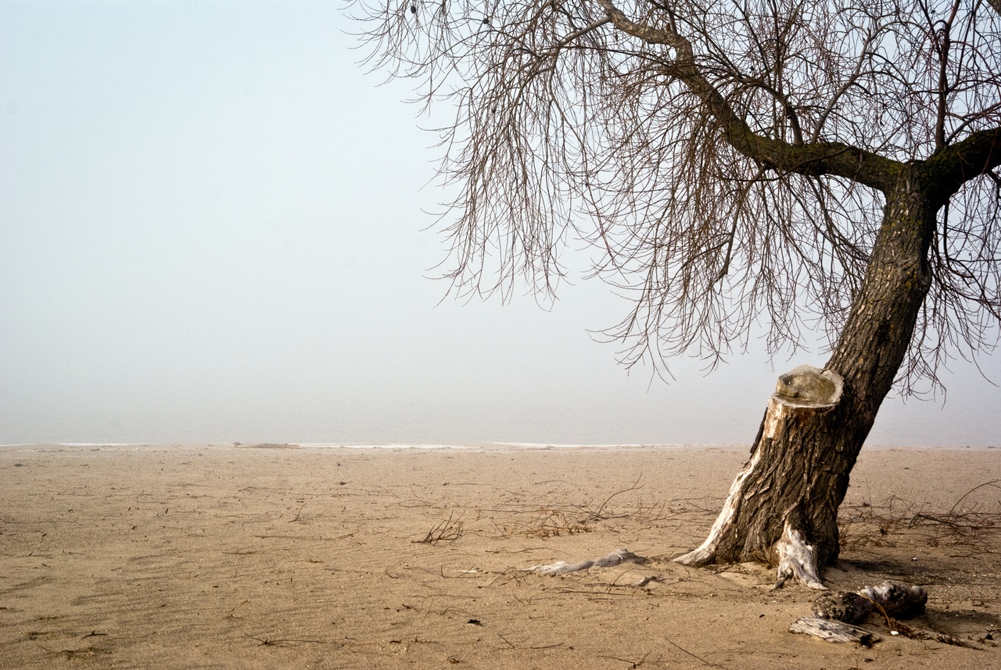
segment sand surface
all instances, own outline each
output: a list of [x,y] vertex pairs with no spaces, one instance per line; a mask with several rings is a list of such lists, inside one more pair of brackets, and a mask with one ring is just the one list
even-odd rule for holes
[[[0,668],[706,668],[1001,668],[1001,650],[995,644],[1001,619],[1001,488],[977,485],[1001,479],[1001,449],[865,449],[842,510],[843,560],[825,575],[832,587],[853,590],[889,577],[923,585],[929,592],[928,612],[910,625],[958,637],[968,648],[892,635],[876,621],[866,624],[883,639],[870,649],[788,633],[790,622],[809,613],[814,593],[797,585],[770,592],[773,572],[754,564],[718,569],[689,569],[668,560],[702,541],[747,453],[746,448],[674,447],[531,449],[491,446],[469,449],[330,449],[247,446],[58,446],[0,447]],[[651,560],[553,577],[524,571],[534,565],[597,558],[621,546]]]

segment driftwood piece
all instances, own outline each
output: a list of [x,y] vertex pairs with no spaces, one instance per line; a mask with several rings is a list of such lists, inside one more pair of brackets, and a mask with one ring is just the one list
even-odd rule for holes
[[635,554],[624,548],[620,548],[603,557],[591,560],[587,560],[575,563],[569,563],[565,561],[560,561],[550,564],[532,566],[525,571],[548,575],[561,575],[584,570],[594,567],[612,567],[624,562],[645,563],[646,559]]
[[867,618],[872,611],[874,604],[870,599],[853,592],[830,592],[819,595],[813,602],[813,613],[815,617],[852,624],[860,622]]
[[878,641],[879,637],[869,631],[843,622],[813,617],[803,617],[790,624],[789,631],[795,633],[800,633],[815,636],[830,642],[854,642],[867,647]]
[[[924,611],[928,596],[924,587],[889,581],[885,581],[879,585],[863,587],[856,592],[831,592],[820,595],[813,602],[814,618],[801,619],[789,626],[792,632],[806,633],[835,641],[848,641],[839,637],[830,637],[830,630],[843,631],[842,625],[860,631],[864,630],[851,625],[864,621],[871,613],[878,613],[893,635],[900,635],[913,639],[937,641],[946,644],[969,647],[966,642],[944,633],[911,627],[898,619],[917,616]],[[812,622],[827,621],[824,627],[815,627]]]
[[927,601],[927,593],[923,587],[884,580],[880,585],[864,587],[856,592],[835,592],[824,594],[815,599],[813,605],[813,614],[818,617],[852,624],[862,621],[875,610],[888,618],[904,619],[913,617],[923,612]]
[[924,588],[914,585],[910,585],[889,581],[885,581],[877,586],[868,586],[858,591],[859,595],[871,601],[880,609],[883,614],[899,619],[904,619],[919,615],[924,611],[928,596]]

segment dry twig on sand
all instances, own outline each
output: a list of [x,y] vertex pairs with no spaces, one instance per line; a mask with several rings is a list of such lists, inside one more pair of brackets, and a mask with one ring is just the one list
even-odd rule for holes
[[953,536],[954,544],[960,541],[977,537],[981,532],[1001,529],[1001,514],[985,512],[975,505],[972,509],[964,509],[963,504],[972,494],[981,489],[988,488],[1001,489],[1001,479],[985,482],[973,487],[961,497],[957,501],[947,513],[943,515],[920,513],[914,515],[908,524],[908,528],[930,523],[936,524],[949,529],[949,534]]
[[464,530],[461,518],[454,518],[454,512],[450,512],[448,519],[443,521],[431,528],[423,539],[415,542],[434,545],[442,541],[454,542],[463,536]]
[[561,510],[549,507],[545,507],[538,510],[536,514],[527,522],[509,526],[505,525],[502,530],[522,535],[545,538],[591,532],[592,528],[587,519],[581,520],[576,520]]
[[530,520],[526,522],[516,522],[499,526],[502,536],[513,534],[545,538],[592,532],[598,522],[611,519],[631,519],[648,523],[663,517],[666,504],[662,502],[645,503],[641,502],[622,512],[614,513],[610,511],[609,504],[615,497],[644,488],[639,484],[642,473],[631,486],[614,492],[608,496],[597,506],[592,503],[559,505],[555,504],[547,504],[537,509]]
[[292,639],[278,638],[274,639],[268,638],[262,638],[251,635],[245,632],[244,635],[259,642],[261,646],[280,646],[289,643],[322,643],[322,640],[308,639]]
[[1001,480],[992,480],[973,487],[957,500],[949,510],[940,512],[929,511],[894,496],[878,507],[867,501],[854,505],[843,505],[839,522],[842,549],[852,550],[872,546],[895,546],[907,531],[921,534],[921,541],[931,546],[971,546],[986,533],[1001,531],[1001,510],[993,512],[985,510],[978,504],[969,505],[965,504],[975,492],[987,488],[1001,489]]

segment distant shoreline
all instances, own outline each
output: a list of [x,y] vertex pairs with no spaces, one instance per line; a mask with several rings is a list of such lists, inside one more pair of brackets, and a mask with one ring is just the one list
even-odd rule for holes
[[[296,449],[325,450],[333,449],[354,450],[446,450],[478,451],[605,450],[701,450],[710,449],[734,451],[750,449],[750,444],[682,443],[646,444],[600,444],[493,442],[471,443],[412,443],[290,442],[286,443],[266,442],[146,443],[90,442],[41,442],[0,444],[0,449],[123,449],[127,450],[144,448],[157,449],[169,448]],[[866,450],[922,449],[945,450],[982,450],[1001,449],[1001,445],[965,445],[961,446],[917,445],[888,445],[876,444],[864,446]]]

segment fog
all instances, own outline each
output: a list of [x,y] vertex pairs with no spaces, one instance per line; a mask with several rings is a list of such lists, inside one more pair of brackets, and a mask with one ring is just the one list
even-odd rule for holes
[[[435,181],[436,135],[419,128],[433,123],[405,102],[409,85],[366,72],[340,3],[264,2],[50,2],[0,3],[0,442],[316,442],[751,443],[778,373],[802,363],[824,364],[820,348],[770,362],[756,343],[707,376],[700,360],[675,359],[671,384],[616,364],[617,345],[598,342],[590,332],[614,325],[629,308],[604,285],[572,276],[548,311],[529,295],[517,294],[511,303],[446,298],[447,284],[431,279],[446,250],[431,214],[445,195]],[[1001,392],[970,363],[958,359],[944,376],[949,393],[928,401],[887,399],[869,443],[906,445],[984,445],[1001,443]],[[997,355],[980,359],[986,376],[1001,382],[1001,363]],[[586,265],[586,253],[567,256],[574,268]]]

